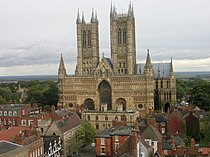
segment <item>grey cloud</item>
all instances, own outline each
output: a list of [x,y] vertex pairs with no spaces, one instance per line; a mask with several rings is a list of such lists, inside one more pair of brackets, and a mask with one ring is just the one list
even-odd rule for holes
[[76,58],[76,51],[75,53],[76,48],[67,44],[60,44],[52,43],[45,41],[41,41],[41,42],[29,45],[21,46],[10,49],[1,49],[0,52],[0,61],[1,59],[0,66],[3,67],[7,67],[21,65],[29,65],[46,64],[50,64],[59,63],[60,55],[62,53],[64,57],[65,55],[65,60],[68,62],[73,62]]

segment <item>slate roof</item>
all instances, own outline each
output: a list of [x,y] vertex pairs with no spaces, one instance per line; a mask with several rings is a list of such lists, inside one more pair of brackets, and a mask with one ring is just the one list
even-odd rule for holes
[[127,136],[131,135],[131,127],[129,126],[114,126],[109,128],[108,128],[104,130],[103,131],[98,133],[96,136],[97,137],[105,137],[103,138],[114,136],[114,135]]
[[14,150],[19,148],[23,146],[10,142],[6,142],[8,141],[1,140],[0,143],[0,155]]
[[161,114],[153,114],[150,116],[148,117],[155,118],[155,121],[159,123],[163,122],[167,122],[167,120],[165,116]]
[[174,142],[176,146],[180,146],[184,144],[184,140],[178,135],[175,135],[174,138]]
[[150,125],[140,134],[146,139],[151,139],[153,141],[161,141],[162,140],[162,136],[159,132],[158,130],[157,132],[157,129]]
[[113,69],[113,66],[111,58],[104,58],[102,59],[106,60],[110,67]]
[[72,115],[73,113],[64,109],[60,110],[56,110],[55,113],[60,117],[64,117]]
[[[160,78],[166,78],[170,77],[170,64],[172,63],[152,63],[153,68],[154,72],[154,79],[157,79],[158,77],[158,68],[160,72]],[[144,70],[144,68],[145,64],[136,64],[135,67],[135,73],[138,74],[143,74]]]
[[60,131],[63,133],[68,131],[80,125],[81,124],[81,120],[77,114],[73,114],[72,112],[72,115],[57,121],[55,121],[55,123]]
[[172,146],[170,142],[163,142],[162,147],[163,150],[172,150]]

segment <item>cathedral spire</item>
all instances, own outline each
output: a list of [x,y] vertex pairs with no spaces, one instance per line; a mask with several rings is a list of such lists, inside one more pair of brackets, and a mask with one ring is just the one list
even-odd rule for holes
[[76,21],[77,23],[81,23],[80,14],[79,15],[79,10],[78,8],[77,20]]
[[82,14],[82,23],[85,24],[84,13],[83,11]]
[[92,9],[91,22],[91,23],[95,22],[94,11],[93,7]]
[[96,9],[95,12],[95,22],[98,22],[97,13]]
[[147,54],[146,65],[148,68],[151,64],[150,56],[149,51],[149,49],[147,49]]
[[132,8],[131,10],[132,14],[133,19],[134,17],[134,13],[133,4],[132,2]]
[[132,15],[132,14],[131,1],[130,1],[128,9],[128,17],[131,17]]
[[61,55],[59,67],[59,72],[58,70],[59,75],[66,75],[66,71],[63,59],[62,52]]
[[172,58],[171,56],[170,69],[170,74],[172,77],[174,70],[173,72],[173,67]]
[[112,2],[111,0],[111,4],[110,13],[110,18],[114,17],[113,16],[113,11]]

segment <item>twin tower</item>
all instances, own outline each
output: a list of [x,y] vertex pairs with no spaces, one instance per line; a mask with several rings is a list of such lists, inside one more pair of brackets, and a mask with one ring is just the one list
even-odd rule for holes
[[[136,58],[135,32],[135,19],[134,14],[133,7],[130,2],[127,13],[118,13],[116,7],[111,5],[110,16],[110,29],[111,51],[111,63],[112,61],[114,75],[134,74],[135,70]],[[98,26],[99,22],[98,21],[96,12],[92,11],[92,14],[90,22],[86,22],[84,18],[84,13],[81,19],[80,16],[79,11],[76,22],[77,26],[77,49],[78,53],[77,60],[76,72],[75,72],[77,76],[93,76],[96,69],[100,61],[99,52],[99,39]]]

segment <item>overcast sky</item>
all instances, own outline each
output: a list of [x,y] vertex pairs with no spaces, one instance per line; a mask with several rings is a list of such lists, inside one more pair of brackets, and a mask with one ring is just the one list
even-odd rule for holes
[[[84,12],[86,21],[90,21],[92,7],[97,10],[99,22],[100,54],[104,53],[106,57],[110,57],[109,20],[111,1],[109,0],[21,0],[0,0],[0,76],[11,75],[33,75],[52,74],[56,76],[61,52],[62,52],[68,73],[73,74],[75,70],[77,53],[76,46],[76,20],[78,7],[80,12]],[[174,71],[210,71],[210,0],[133,0],[135,16],[136,28],[137,62],[145,62],[146,53],[146,49],[150,49],[151,53],[151,58],[153,62],[166,62],[173,58],[174,66]],[[128,8],[129,0],[112,0],[113,5],[115,4],[119,12],[126,12]]]

